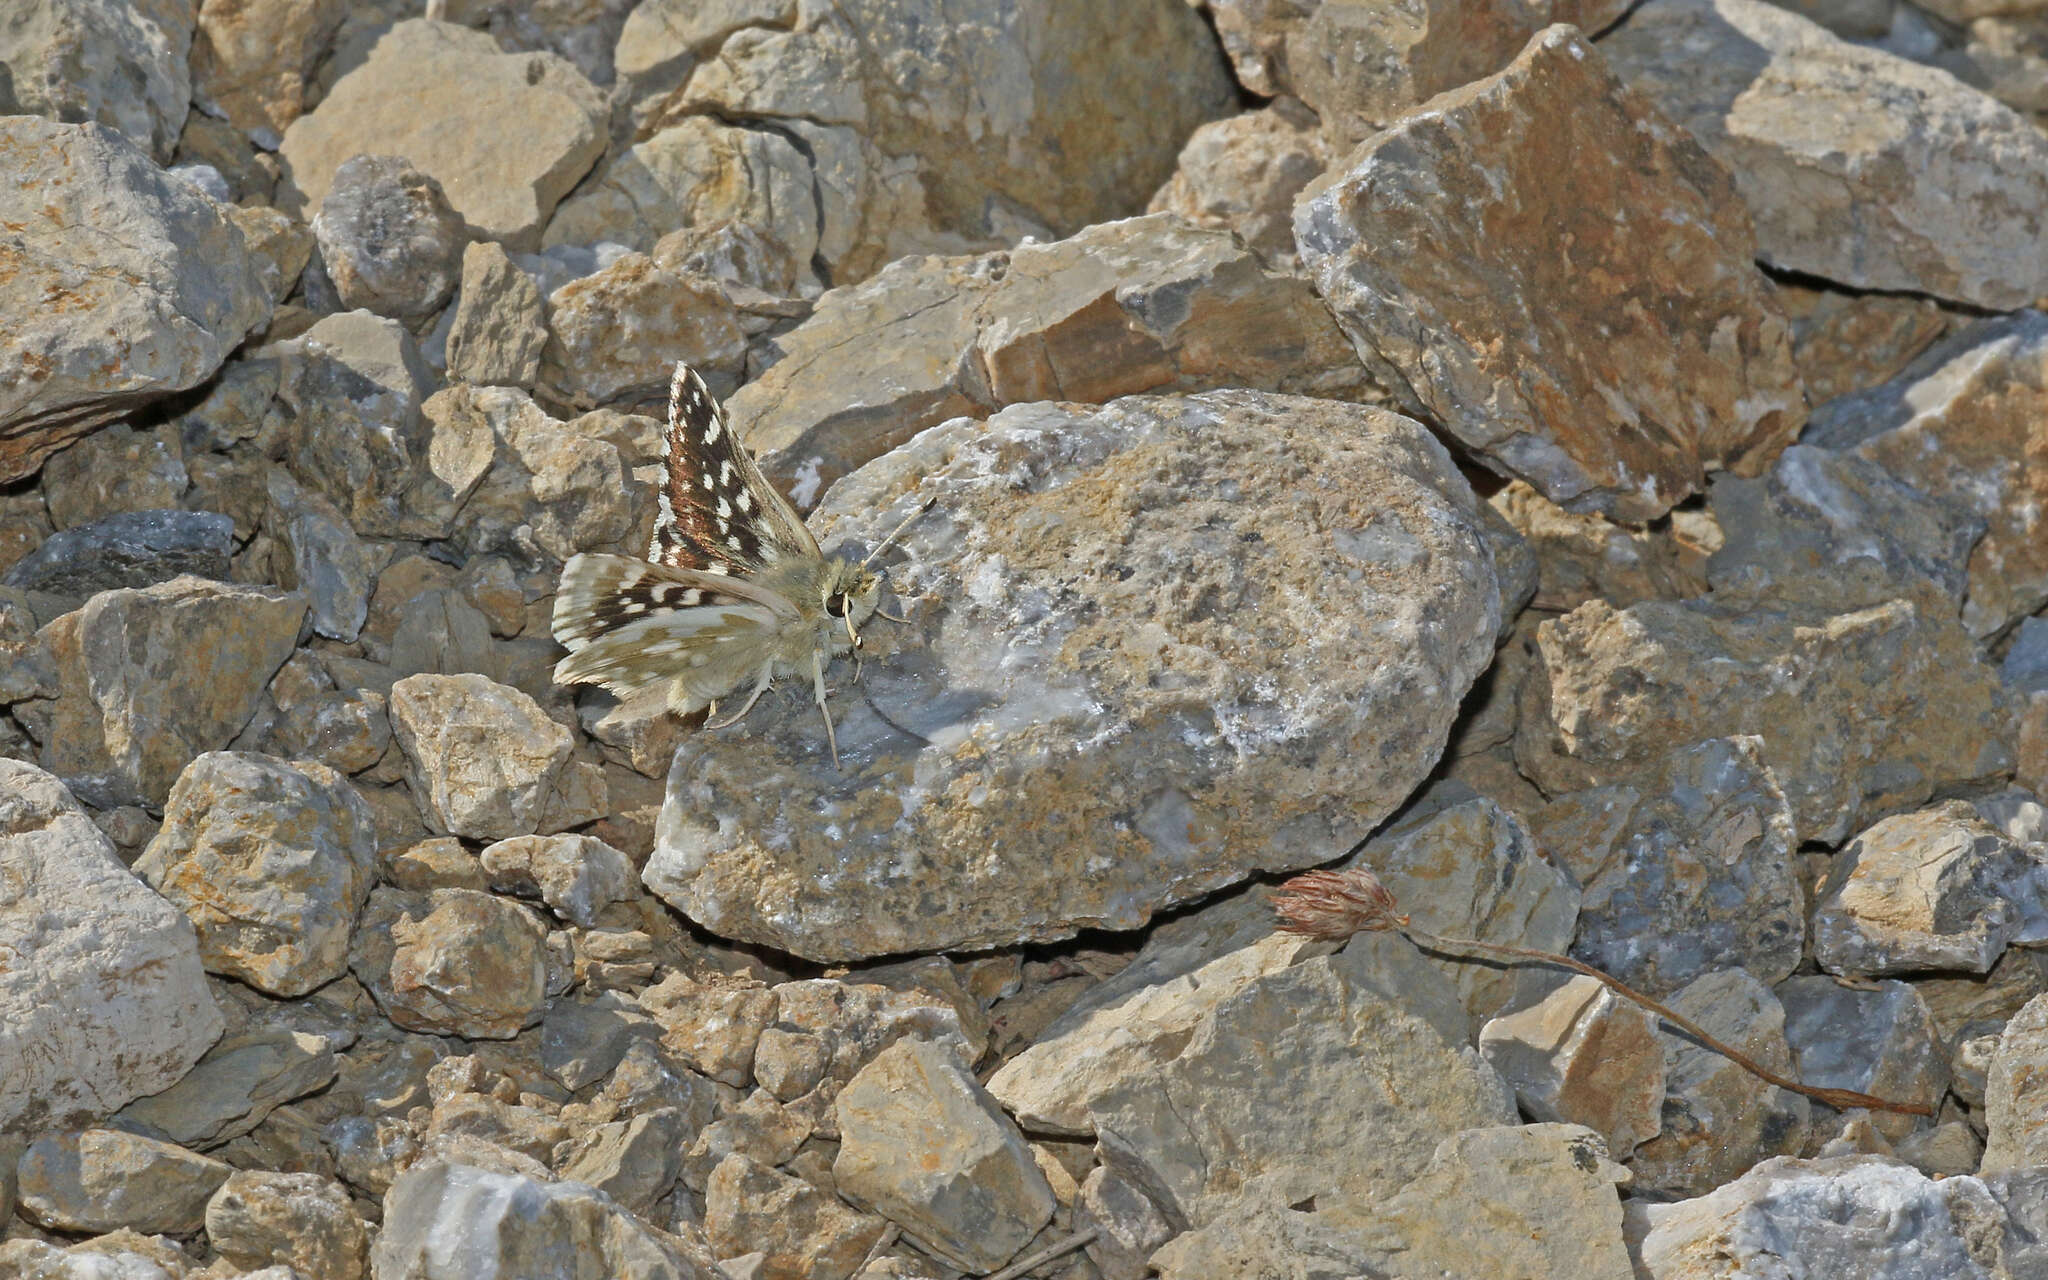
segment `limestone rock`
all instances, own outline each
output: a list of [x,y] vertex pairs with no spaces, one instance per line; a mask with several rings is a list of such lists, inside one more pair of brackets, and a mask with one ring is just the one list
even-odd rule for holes
[[482,236],[515,251],[532,250],[557,202],[589,169],[604,150],[603,105],[599,94],[573,66],[553,54],[505,54],[488,34],[429,19],[412,19],[389,28],[361,64],[340,79],[314,110],[286,129],[279,154],[288,166],[289,182],[279,191],[279,205],[294,213],[321,207],[343,162],[362,153],[404,156],[443,187],[450,205]]
[[1396,10],[1361,0],[1210,0],[1208,6],[1241,83],[1257,95],[1291,94],[1300,98],[1320,116],[1323,129],[1340,147],[1348,147],[1435,96],[1497,72],[1521,52],[1529,38],[1551,23],[1570,23],[1593,35],[1628,10],[1619,0],[1551,0],[1518,6],[1491,0],[1440,0]]
[[166,802],[164,827],[135,866],[135,872],[186,913],[198,930],[202,960],[210,971],[237,977],[275,996],[300,996],[346,973],[350,933],[375,877],[375,840],[370,809],[337,772],[310,762],[293,764],[246,753],[214,752],[199,757],[181,773]]
[[2029,310],[1971,325],[1932,347],[1894,381],[1838,401],[1816,416],[1808,437],[1813,443],[1848,450],[1956,512],[1985,521],[1986,530],[1970,557],[1963,620],[1975,636],[1990,637],[2048,603],[2048,425],[2048,314]]
[[920,1038],[900,1039],[869,1062],[838,1096],[836,1110],[841,1143],[832,1176],[843,1194],[894,1221],[953,1266],[982,1273],[1007,1263],[1052,1217],[1056,1202],[1021,1133],[949,1048]]
[[1854,838],[1835,856],[1813,912],[1814,957],[1829,972],[1860,976],[1946,971],[1988,972],[2010,942],[2048,942],[2048,858],[2032,855],[1984,822],[1969,803],[1952,801],[1933,809],[1883,819]]
[[1367,1275],[1376,1254],[1354,1231],[1329,1223],[1320,1214],[1294,1209],[1255,1194],[1244,1196],[1207,1225],[1177,1235],[1147,1260],[1163,1280],[1203,1280],[1222,1275],[1265,1275],[1327,1280]]
[[409,780],[424,817],[434,831],[483,841],[533,834],[543,818],[542,808],[573,747],[570,731],[553,721],[526,695],[474,674],[445,676],[423,674],[406,677],[392,685],[390,712],[394,737],[404,753]]
[[1599,1134],[1608,1150],[1626,1159],[1639,1143],[1657,1135],[1665,1093],[1665,1056],[1657,1038],[1655,1016],[1582,974],[1571,979],[1540,1002],[1489,1021],[1479,1036],[1480,1053],[1513,1090],[1523,1111],[1539,1120],[1582,1125]]
[[169,162],[186,119],[194,88],[187,63],[194,36],[194,6],[189,3],[122,4],[115,0],[24,0],[10,10],[6,26],[0,29],[0,81],[6,82],[6,113],[73,122],[93,122],[119,131],[161,165]]
[[[1408,793],[1440,751],[1457,698],[1490,660],[1500,604],[1474,501],[1438,446],[1408,419],[1362,407],[1245,391],[1125,400],[1095,410],[1035,403],[930,430],[836,486],[819,522],[828,549],[849,533],[873,544],[925,492],[945,500],[909,526],[892,580],[913,618],[908,628],[869,628],[865,690],[909,736],[859,707],[835,703],[844,773],[832,772],[809,699],[767,697],[738,737],[694,733],[678,751],[646,884],[710,930],[822,959],[1061,937],[1085,926],[1135,927],[1161,906],[1212,891],[1250,872],[1319,862]],[[1383,763],[1366,776],[1351,767],[1363,751]],[[817,796],[800,811],[785,802],[791,793]]]
[[1992,1056],[1985,1091],[1984,1116],[1988,1133],[1981,1168],[1987,1174],[2048,1164],[2048,1075],[2044,1075],[2043,1041],[2048,1039],[2048,997],[2035,997],[2006,1024]]
[[682,360],[710,378],[738,375],[745,357],[745,338],[731,303],[713,281],[670,270],[645,254],[628,254],[601,271],[557,288],[548,299],[549,335],[541,356],[537,383],[550,399],[586,410],[601,404],[664,401],[675,363]]
[[774,992],[752,981],[738,978],[700,982],[678,971],[638,994],[638,1001],[664,1029],[663,1042],[683,1063],[724,1084],[743,1087],[749,1083],[756,1045],[764,1028],[774,1017],[778,1001]]
[[119,863],[110,844],[56,779],[27,763],[0,758],[0,865],[11,888],[0,902],[0,938],[11,950],[33,949],[35,962],[0,969],[0,1131],[31,1131],[87,1122],[179,1080],[221,1032],[224,1021],[206,985],[191,924],[137,880]]
[[[1657,1033],[1664,1053],[1666,1089],[1659,1134],[1639,1145],[1628,1159],[1637,1191],[1696,1196],[1728,1182],[1766,1157],[1797,1154],[1805,1144],[1811,1108],[1807,1098],[1768,1084],[1724,1057],[1660,1022]],[[1707,973],[1665,999],[1668,1004],[1725,1042],[1740,1047],[1761,1065],[1787,1075],[1796,1074],[1791,1050],[1785,1038],[1785,1011],[1768,987],[1745,970],[1730,968]]]
[[1750,222],[1726,170],[1607,71],[1600,54],[1560,26],[1539,34],[1505,71],[1446,96],[1433,110],[1409,116],[1336,163],[1296,204],[1295,229],[1302,260],[1368,366],[1411,412],[1426,414],[1494,469],[1527,482],[1564,508],[1635,521],[1652,519],[1703,486],[1708,469],[1755,473],[1796,434],[1806,415],[1786,321],[1755,265]]
[[1778,295],[1794,327],[1794,353],[1812,405],[1820,407],[1839,397],[1873,387],[1894,377],[1949,328],[1949,317],[1933,299],[1893,294],[1840,292],[1781,283]]
[[267,149],[277,147],[283,130],[303,112],[312,73],[350,9],[346,0],[201,0],[191,58],[193,99],[208,111],[223,118]]
[[508,1039],[542,1018],[548,993],[549,968],[544,929],[529,911],[492,895],[464,889],[440,889],[424,895],[379,888],[372,893],[351,951],[350,966],[394,1023],[409,1030],[486,1039]]
[[2024,306],[2048,291],[2048,140],[2012,110],[1944,73],[1867,46],[1848,43],[1800,16],[1759,0],[1653,0],[1601,43],[1620,76],[1692,132],[1732,175],[1756,219],[1756,251],[1770,264],[1861,288],[1914,291],[1995,310]]
[[342,1185],[316,1174],[237,1171],[224,1182],[206,1205],[205,1222],[208,1242],[219,1255],[238,1266],[254,1270],[272,1263],[288,1264],[303,1280],[360,1280],[368,1271],[369,1233],[356,1214]]
[[1469,1049],[1455,996],[1404,940],[1366,933],[1336,956],[1309,960],[1257,980],[1213,1008],[1172,1062],[1125,1079],[1090,1109],[1103,1163],[1157,1200],[1177,1226],[1202,1226],[1227,1211],[1256,1177],[1285,1204],[1331,1193],[1359,1200],[1392,1193],[1426,1168],[1437,1142],[1461,1129],[1511,1123],[1514,1111],[1501,1080]]
[[[12,177],[0,192],[0,311],[19,318],[0,338],[0,484],[30,476],[54,449],[150,401],[203,382],[271,311],[268,293],[239,230],[208,197],[158,169],[144,152],[108,128],[13,116],[0,121],[0,153]],[[107,4],[103,16],[111,26],[144,22],[135,11]]]
[[563,919],[586,927],[595,926],[597,915],[613,903],[627,901],[638,894],[633,868],[625,855],[595,837],[581,835],[516,836],[489,845],[477,856],[493,890],[540,898]]
[[1713,591],[1725,599],[1800,599],[1847,612],[1905,595],[1926,594],[1944,607],[1963,607],[1971,549],[1984,534],[1984,520],[1953,502],[1936,500],[1904,479],[1896,469],[1860,456],[1800,443],[1787,449],[1765,476],[1749,479],[1727,475],[1714,478],[1709,507],[1724,536],[1724,544],[1707,559],[1707,577]]
[[29,1144],[20,1161],[20,1211],[37,1223],[56,1230],[99,1233],[128,1228],[145,1233],[186,1234],[197,1230],[203,1222],[207,1201],[232,1171],[228,1165],[168,1143],[112,1129],[89,1129],[45,1136]]
[[900,990],[873,982],[817,979],[782,983],[773,988],[773,1017],[762,1028],[754,1053],[753,1077],[776,1097],[801,1110],[823,1138],[837,1138],[834,1103],[841,1089],[888,1047],[908,1036],[942,1046],[964,1063],[978,1062],[986,1045],[986,1023],[971,1025],[955,1004],[921,989]]
[[1992,668],[1982,663],[1960,623],[1909,599],[1839,614],[1787,601],[1773,608],[1705,602],[1647,602],[1619,611],[1597,600],[1538,628],[1538,662],[1522,686],[1516,760],[1536,784],[1554,795],[1612,781],[1683,745],[1726,734],[1761,735],[1761,755],[1790,805],[1797,839],[1839,842],[1871,815],[1924,802],[1935,790],[1995,776],[2010,766],[2011,750]]
[[328,191],[311,223],[327,272],[344,307],[407,320],[429,316],[438,311],[457,285],[466,235],[462,218],[450,207],[440,183],[399,155],[354,155],[335,168]]
[[234,521],[228,516],[208,511],[151,510],[116,513],[75,528],[59,530],[7,570],[0,583],[56,597],[59,605],[76,609],[100,591],[151,586],[184,574],[217,579],[226,579],[234,546]]
[[[866,282],[825,294],[810,320],[773,340],[780,359],[730,400],[732,420],[773,479],[806,509],[838,478],[926,428],[961,414],[982,417],[1007,404],[1046,399],[1093,402],[1145,391],[1248,387],[1343,399],[1370,398],[1368,380],[1323,304],[1302,279],[1270,270],[1226,232],[1194,228],[1173,215],[1158,214],[1091,227],[1066,240],[974,257],[920,258],[894,263]],[[844,353],[849,345],[875,355],[850,376]]]
[[450,378],[481,385],[505,385],[530,390],[537,378],[541,353],[547,339],[543,300],[536,284],[524,271],[513,265],[501,245],[481,241],[468,244],[462,253],[460,293],[446,346]]
[[887,1227],[882,1219],[856,1211],[806,1181],[769,1169],[735,1153],[720,1163],[707,1184],[704,1227],[706,1239],[721,1256],[761,1255],[762,1276],[831,1280],[852,1276]]
[[72,528],[114,513],[177,508],[191,481],[178,433],[162,430],[137,430],[116,422],[59,451],[45,463],[40,483],[51,519],[58,528]]
[[453,1280],[483,1280],[488,1276],[539,1275],[586,1280],[713,1280],[710,1257],[691,1258],[675,1238],[647,1227],[600,1192],[574,1182],[548,1183],[532,1176],[430,1158],[409,1167],[385,1195],[383,1227],[372,1249],[372,1271],[376,1276],[447,1275]]
[[1204,124],[1194,131],[1182,149],[1173,175],[1155,194],[1147,211],[1175,213],[1202,227],[1234,231],[1248,246],[1273,263],[1292,262],[1295,250],[1291,217],[1295,198],[1330,162],[1329,148],[1317,126],[1316,116],[1294,99],[1281,98],[1268,106]]
[[338,1071],[337,1056],[324,1036],[282,1029],[269,1029],[224,1037],[172,1088],[131,1103],[118,1114],[121,1121],[185,1146],[213,1148],[253,1131],[281,1105],[328,1086]]
[[[1796,1063],[1795,1077],[1808,1084],[1852,1089],[1892,1100],[1936,1106],[1948,1084],[1949,1068],[1925,1001],[1908,983],[1884,979],[1865,989],[1842,986],[1828,975],[1794,977],[1777,986],[1776,993],[1785,1008],[1785,1033]],[[1915,1126],[1916,1118],[1907,1114],[1872,1112],[1871,1122],[1886,1138],[1901,1138]]]
[[[61,1248],[39,1239],[16,1238],[0,1244],[0,1267],[11,1267],[30,1280],[159,1280],[187,1280],[189,1257],[168,1238],[145,1236],[123,1229]],[[286,1280],[272,1275],[262,1280]]]
[[1077,1231],[1094,1230],[1096,1236],[1086,1247],[1088,1256],[1106,1280],[1146,1280],[1148,1257],[1176,1234],[1160,1208],[1144,1192],[1099,1164],[1089,1171],[1076,1196],[1072,1220]]
[[1585,888],[1572,955],[1654,995],[1671,991],[1714,969],[1742,966],[1770,983],[1788,977],[1799,962],[1805,938],[1792,811],[1765,756],[1767,743],[1759,737],[1715,738],[1673,751],[1641,772],[1612,784],[1562,796],[1531,817],[1538,844],[1555,854]]
[[1532,603],[1536,609],[1566,612],[1595,597],[1621,608],[1644,600],[1683,598],[1700,594],[1704,586],[1690,575],[1677,541],[1666,532],[1617,524],[1597,515],[1566,511],[1520,479],[1506,484],[1487,501],[1527,543],[1537,567],[1538,583]]
[[558,1171],[564,1180],[580,1182],[600,1190],[630,1211],[647,1216],[657,1201],[671,1190],[680,1172],[687,1124],[680,1110],[663,1108],[595,1127],[576,1140],[564,1156],[557,1158]]

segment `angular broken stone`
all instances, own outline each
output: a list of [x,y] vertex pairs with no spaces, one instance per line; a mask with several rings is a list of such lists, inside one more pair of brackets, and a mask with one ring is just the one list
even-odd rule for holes
[[490,844],[477,856],[493,890],[541,899],[563,919],[588,927],[595,924],[597,914],[612,903],[626,901],[639,893],[632,866],[624,854],[594,837],[579,835],[517,836]]
[[1327,166],[1330,156],[1315,114],[1295,99],[1282,98],[1265,107],[1207,123],[1194,130],[1181,150],[1173,176],[1154,195],[1147,212],[1173,212],[1200,226],[1234,231],[1248,246],[1275,264],[1292,263],[1295,252],[1291,211],[1299,192]]
[[1653,1014],[1585,975],[1574,977],[1540,1002],[1488,1021],[1477,1040],[1481,1054],[1513,1090],[1523,1111],[1541,1121],[1583,1125],[1600,1135],[1608,1150],[1626,1159],[1637,1144],[1657,1135],[1665,1092],[1665,1061]]
[[1022,1135],[949,1046],[918,1038],[903,1038],[874,1057],[837,1097],[836,1109],[840,1144],[832,1174],[841,1193],[894,1221],[946,1261],[968,1271],[987,1272],[1011,1260],[1051,1218],[1057,1204]]
[[763,1028],[754,1050],[753,1077],[765,1088],[800,1111],[824,1138],[837,1138],[834,1102],[842,1088],[888,1047],[907,1036],[942,1046],[965,1064],[978,1061],[986,1043],[986,1023],[969,1027],[955,1005],[922,989],[898,990],[880,984],[847,980],[817,979],[777,984],[772,990],[774,1016]]
[[135,872],[186,913],[198,930],[202,958],[210,971],[236,977],[275,996],[300,996],[346,973],[350,932],[375,879],[375,834],[370,808],[336,771],[310,762],[291,764],[254,754],[216,751],[197,758],[179,777],[166,802],[164,826],[135,865]]
[[549,965],[544,928],[529,910],[492,895],[465,889],[438,889],[426,895],[379,888],[371,896],[351,951],[350,966],[394,1023],[409,1030],[487,1039],[508,1039],[542,1019],[548,993]]
[[111,845],[57,779],[25,762],[0,758],[0,861],[11,887],[0,903],[0,935],[14,948],[33,938],[34,963],[0,968],[0,1130],[26,1132],[92,1122],[140,1095],[155,1093],[174,1084],[219,1036],[225,1023],[206,984],[191,923],[122,867]]
[[[1927,1005],[1909,983],[1882,979],[1866,989],[1842,985],[1830,975],[1792,977],[1774,989],[1785,1010],[1785,1034],[1796,1062],[1795,1078],[1812,1085],[1851,1089],[1891,1100],[1934,1108],[1948,1085],[1949,1068]],[[1895,1112],[1871,1112],[1871,1124],[1887,1138],[1902,1137],[1919,1123],[1916,1116]]]
[[1535,609],[1564,612],[1597,597],[1621,608],[1647,599],[1684,598],[1700,594],[1704,587],[1688,571],[1679,542],[1664,530],[1631,528],[1592,514],[1580,514],[1565,510],[1519,479],[1501,488],[1487,502],[1525,540],[1537,568],[1538,583],[1532,604]]
[[7,28],[0,36],[0,78],[8,82],[7,114],[95,124],[119,131],[159,164],[169,164],[191,105],[193,82],[187,66],[194,35],[194,4],[149,5],[126,9],[89,0],[26,0],[13,8]]
[[368,1272],[369,1230],[355,1212],[346,1190],[331,1178],[305,1172],[236,1171],[217,1189],[205,1208],[206,1241],[223,1259],[252,1270],[275,1263],[286,1264],[305,1280],[358,1280]]
[[56,1230],[98,1233],[128,1228],[145,1233],[185,1234],[197,1230],[203,1222],[207,1201],[232,1171],[229,1165],[169,1143],[112,1129],[89,1129],[41,1137],[29,1144],[19,1162],[20,1211],[34,1222]]
[[1370,370],[1412,411],[1429,416],[1494,470],[1526,481],[1563,508],[1634,521],[1653,519],[1701,487],[1709,469],[1754,474],[1795,435],[1807,416],[1786,321],[1756,267],[1749,218],[1726,171],[1691,138],[1609,74],[1600,55],[1568,27],[1540,33],[1505,71],[1449,94],[1339,160],[1297,203],[1295,229],[1302,260]]
[[585,410],[609,403],[628,405],[664,399],[675,364],[680,360],[715,380],[739,375],[746,355],[746,339],[732,304],[711,279],[668,269],[648,255],[627,254],[600,271],[560,286],[547,298],[548,332],[537,373],[537,386],[550,400]]
[[2017,113],[1947,74],[1836,36],[1807,19],[1761,0],[1652,0],[1600,43],[1618,74],[1694,135],[1729,170],[1755,218],[1757,254],[1772,265],[1862,288],[1921,292],[1997,311],[2024,306],[2048,291],[2048,140]]
[[403,156],[440,183],[450,204],[480,235],[516,252],[538,247],[540,232],[557,203],[602,154],[605,144],[602,96],[571,64],[551,54],[506,54],[488,34],[427,18],[402,21],[385,32],[363,62],[341,78],[313,111],[290,124],[279,149],[290,179],[279,191],[279,205],[292,213],[321,207],[343,162],[361,153]]
[[[1628,1160],[1638,1190],[1669,1195],[1698,1195],[1724,1184],[1767,1157],[1799,1154],[1804,1146],[1813,1105],[1804,1096],[1773,1086],[1682,1032],[1660,1022],[1658,1032],[1665,1059],[1665,1090],[1660,1133],[1638,1146]],[[1707,973],[1664,999],[1668,1005],[1765,1067],[1788,1077],[1797,1074],[1785,1033],[1785,1011],[1770,988],[1744,969],[1730,968]]]
[[226,579],[234,546],[234,521],[228,516],[209,511],[145,510],[112,514],[77,527],[59,530],[8,569],[0,583],[56,597],[61,605],[75,609],[99,591],[150,586],[184,574],[213,579]]
[[680,1061],[711,1078],[736,1087],[749,1085],[755,1048],[764,1028],[774,1018],[778,1001],[774,991],[743,977],[700,982],[679,971],[637,994],[638,1003],[662,1026],[664,1044]]
[[1596,600],[1538,628],[1538,662],[1522,685],[1515,753],[1522,770],[1549,794],[1560,794],[1609,783],[1679,748],[1719,734],[1759,735],[1762,758],[1789,802],[1797,839],[1839,842],[1874,814],[1922,803],[1936,790],[2003,774],[2013,757],[1995,669],[1980,661],[1974,644],[1955,618],[1904,598],[1842,614],[1789,601],[1769,608],[1707,601],[1645,602],[1620,611]]
[[216,1044],[177,1084],[164,1091],[136,1101],[118,1113],[120,1121],[183,1145],[209,1150],[255,1129],[280,1105],[325,1087],[334,1080],[338,1069],[336,1055],[324,1036],[275,1028],[226,1037]]
[[2048,604],[2048,314],[2029,310],[1972,324],[1932,347],[1895,380],[1834,402],[1817,415],[1806,439],[1865,459],[1965,518],[1981,519],[1987,528],[1969,557],[1963,620],[1976,637],[1989,637]]
[[311,220],[324,265],[344,308],[407,320],[430,316],[440,308],[457,284],[467,233],[461,216],[450,207],[440,184],[401,155],[354,155],[335,168],[329,191]]
[[434,831],[482,841],[533,834],[543,818],[543,806],[574,745],[569,730],[552,720],[527,695],[474,674],[445,676],[421,674],[406,677],[392,685],[389,710],[394,736],[405,757],[408,779],[425,819]]
[[[1459,697],[1491,658],[1500,605],[1474,499],[1441,450],[1414,422],[1364,406],[1238,391],[1122,400],[1096,410],[1035,403],[933,429],[837,485],[820,521],[828,549],[850,532],[871,546],[928,492],[944,500],[909,525],[889,577],[912,622],[868,628],[863,702],[833,701],[843,771],[832,771],[812,699],[795,691],[765,697],[738,732],[690,734],[677,754],[646,884],[710,930],[824,960],[1068,936],[1079,927],[1135,927],[1160,907],[1209,892],[1252,872],[1321,862],[1409,793],[1440,752]],[[1361,774],[1360,751],[1382,763]]]
[[1535,839],[1584,886],[1572,955],[1654,995],[1672,991],[1711,970],[1740,965],[1771,983],[1789,976],[1800,961],[1805,935],[1792,811],[1765,757],[1763,738],[1715,738],[1674,751],[1643,771],[1608,785],[1560,797],[1530,817]]
[[477,241],[465,246],[461,263],[460,293],[446,343],[449,377],[479,385],[505,385],[531,390],[538,374],[541,353],[548,336],[543,299],[532,277],[512,263],[503,248],[496,243]]
[[1949,316],[1933,299],[1895,294],[1848,292],[1807,288],[1781,281],[1778,295],[1794,327],[1794,354],[1806,386],[1810,404],[1818,408],[1839,397],[1872,387],[1895,376],[1949,328]]
[[1854,838],[1835,855],[1813,911],[1813,953],[1820,966],[1832,973],[1865,976],[1941,971],[1989,972],[2009,943],[2048,942],[2048,858],[2034,856],[1983,821],[1967,802],[1952,801],[1933,809],[1883,819]]
[[762,1275],[833,1277],[853,1275],[887,1228],[884,1219],[855,1210],[836,1197],[804,1181],[735,1154],[727,1156],[712,1173],[705,1192],[704,1235],[721,1257],[740,1257],[738,1250],[761,1257]]
[[198,6],[198,35],[191,54],[192,97],[209,113],[229,122],[267,150],[277,147],[282,130],[302,113],[314,70],[349,11],[348,0],[211,0]]
[[271,300],[239,230],[208,197],[161,170],[132,143],[101,125],[61,124],[26,114],[0,119],[0,149],[7,154],[10,179],[0,191],[0,250],[10,265],[0,285],[0,310],[15,318],[0,335],[0,484],[29,477],[54,449],[139,406],[206,380],[247,334],[270,318]]
[[2048,1046],[2048,997],[2035,997],[2005,1025],[1992,1054],[1984,1092],[1986,1143],[1980,1168],[1987,1174],[2048,1164],[2048,1079],[2042,1075],[2043,1049]]
[[[1126,394],[1223,386],[1285,391],[1337,399],[1375,399],[1369,379],[1323,303],[1302,278],[1272,270],[1225,231],[1197,228],[1170,214],[1158,214],[1090,227],[1066,240],[973,257],[917,257],[892,264],[867,281],[823,295],[811,319],[773,340],[780,359],[731,398],[732,419],[772,477],[803,507],[813,506],[835,480],[928,427],[963,414],[979,417],[1008,404],[1044,399],[1101,402]],[[843,354],[851,346],[873,355],[850,371]]]
[[1514,1111],[1504,1083],[1468,1046],[1464,1013],[1447,985],[1403,938],[1360,934],[1339,955],[1309,960],[1258,979],[1214,1007],[1171,1061],[1128,1076],[1090,1107],[1101,1160],[1161,1204],[1177,1227],[1200,1226],[1227,1212],[1254,1178],[1285,1203],[1333,1193],[1357,1200],[1391,1194],[1426,1168],[1439,1141],[1463,1129],[1513,1123]]

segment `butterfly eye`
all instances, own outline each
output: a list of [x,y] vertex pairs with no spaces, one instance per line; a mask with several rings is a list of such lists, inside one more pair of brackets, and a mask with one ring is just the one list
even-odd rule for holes
[[825,602],[826,613],[835,618],[845,617],[847,605],[847,597],[843,592],[828,595]]

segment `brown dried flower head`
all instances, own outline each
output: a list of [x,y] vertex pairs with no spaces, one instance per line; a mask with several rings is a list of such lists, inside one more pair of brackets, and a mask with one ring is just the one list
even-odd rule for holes
[[1397,901],[1370,870],[1356,867],[1342,871],[1312,871],[1291,878],[1279,886],[1271,899],[1282,931],[1318,938],[1340,941],[1358,932],[1383,931],[1407,927],[1409,917],[1396,913]]

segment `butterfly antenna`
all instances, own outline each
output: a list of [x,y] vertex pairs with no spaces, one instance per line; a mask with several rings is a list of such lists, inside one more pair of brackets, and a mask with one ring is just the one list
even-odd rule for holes
[[914,510],[879,544],[875,547],[861,563],[861,568],[865,569],[878,557],[895,543],[913,522],[932,508],[937,503],[937,496],[933,495],[928,497]]

